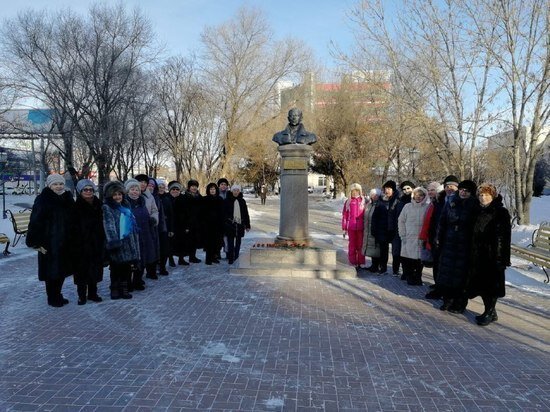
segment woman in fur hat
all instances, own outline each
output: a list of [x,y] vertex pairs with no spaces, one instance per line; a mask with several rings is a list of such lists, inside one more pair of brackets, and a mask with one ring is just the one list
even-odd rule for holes
[[478,188],[478,197],[480,204],[480,208],[475,218],[473,226],[471,271],[468,286],[468,297],[473,298],[481,295],[485,308],[484,312],[475,318],[479,326],[485,326],[498,319],[495,307],[498,298],[505,296],[505,270],[510,263],[511,226],[509,213],[503,205],[502,197],[498,194],[494,185],[485,183]]
[[218,186],[214,183],[209,183],[206,188],[206,195],[202,198],[203,206],[203,223],[202,221],[203,231],[204,249],[206,253],[205,262],[208,265],[220,263],[216,256],[219,250],[219,246],[223,239],[223,200],[219,195]]
[[246,202],[242,194],[240,185],[234,184],[231,188],[231,192],[224,201],[224,233],[227,237],[228,245],[227,253],[229,264],[231,264],[239,258],[241,242],[242,237],[250,230],[250,218]]
[[72,275],[73,263],[71,253],[71,231],[73,223],[73,213],[74,201],[71,193],[65,190],[65,178],[58,174],[52,174],[47,177],[45,189],[36,198],[32,210],[26,238],[26,245],[38,251],[38,273],[39,281],[45,281],[48,305],[55,307],[61,307],[69,302],[61,293],[65,277]]
[[97,283],[101,282],[103,278],[104,248],[105,238],[103,223],[102,202],[95,196],[96,186],[90,179],[81,179],[76,186],[77,197],[74,208],[73,247],[72,255],[75,261],[74,274],[74,282],[77,286],[78,300],[78,305],[85,305],[88,299],[94,302],[101,302],[102,298],[97,294]]
[[117,181],[112,181],[105,184],[104,189],[103,222],[106,238],[107,258],[110,264],[111,294],[111,299],[129,299],[133,297],[129,292],[129,284],[132,270],[139,265],[140,257],[138,229],[135,218],[130,209],[130,204],[124,197],[126,191],[122,183]]
[[350,197],[345,201],[342,213],[342,227],[344,239],[347,235],[349,239],[348,246],[348,257],[349,263],[357,268],[361,267],[365,267],[365,257],[362,252],[364,222],[363,222],[366,203],[365,199],[362,195],[362,187],[357,183],[353,183],[350,187]]

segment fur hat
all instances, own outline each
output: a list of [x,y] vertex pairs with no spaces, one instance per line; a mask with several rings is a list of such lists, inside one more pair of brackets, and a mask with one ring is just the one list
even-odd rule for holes
[[216,195],[219,195],[219,190],[218,186],[215,183],[211,182],[213,183],[209,183],[206,188],[206,194],[207,196],[210,195],[210,188],[214,187],[216,190]]
[[446,185],[453,185],[458,186],[459,179],[455,176],[453,175],[449,175],[444,179],[443,183],[444,187]]
[[397,190],[397,186],[396,182],[392,180],[388,180],[382,187],[382,189],[387,188],[392,188],[394,192]]
[[472,195],[475,195],[476,193],[477,187],[475,183],[471,180],[463,180],[463,181],[459,183],[458,187],[459,191],[461,189],[465,189],[469,191]]
[[359,195],[362,195],[362,189],[361,185],[357,183],[354,183],[350,185],[350,197],[352,191],[357,190],[359,193]]
[[191,186],[196,186],[198,189],[199,185],[199,184],[197,180],[192,179],[188,181],[187,186],[188,190]]
[[478,195],[480,194],[487,193],[494,199],[496,198],[498,194],[495,186],[489,183],[484,183],[479,186],[478,191]]
[[428,190],[434,190],[438,193],[442,191],[444,189],[443,185],[438,182],[434,181],[430,183],[429,183],[427,187]]
[[139,188],[140,188],[140,184],[138,180],[130,178],[124,184],[126,191],[129,191],[132,187],[136,186]]
[[123,194],[127,193],[126,192],[124,185],[119,181],[110,181],[105,184],[103,189],[104,193],[104,197],[105,199],[112,198],[115,193],[119,192]]
[[89,186],[93,188],[94,192],[98,189],[97,188],[96,186],[91,180],[87,179],[83,179],[79,181],[78,181],[76,186],[76,190],[78,194],[86,187]]
[[138,174],[133,178],[139,182],[144,182],[149,183],[149,177],[145,174]]
[[59,174],[55,173],[48,175],[48,176],[46,180],[46,184],[49,188],[52,184],[57,183],[61,183],[65,184],[65,178]]
[[183,187],[179,182],[175,181],[171,181],[168,186],[168,189],[171,190],[174,188],[176,188],[180,190],[180,192],[183,188]]
[[227,179],[225,178],[219,178],[217,182],[217,186],[219,187],[221,183],[224,183],[229,186],[229,183]]
[[401,190],[403,190],[405,186],[408,186],[412,188],[413,190],[416,186],[411,181],[407,181],[407,180],[401,183],[399,187],[400,187]]

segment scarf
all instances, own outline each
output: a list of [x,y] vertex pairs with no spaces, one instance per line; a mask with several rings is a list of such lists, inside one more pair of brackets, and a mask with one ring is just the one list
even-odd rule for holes
[[120,231],[120,239],[124,239],[134,232],[135,226],[136,224],[134,215],[130,209],[121,205],[118,205],[117,208],[120,212],[120,219],[119,223]]
[[233,222],[239,224],[241,224],[241,216],[240,205],[238,201],[238,199],[235,199],[234,205]]

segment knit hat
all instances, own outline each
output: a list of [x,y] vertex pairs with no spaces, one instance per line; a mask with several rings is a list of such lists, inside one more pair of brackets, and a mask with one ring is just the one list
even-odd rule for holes
[[199,185],[199,184],[197,180],[192,179],[188,181],[187,186],[188,190],[191,186],[196,186],[198,189]]
[[479,186],[478,191],[478,195],[481,194],[486,193],[490,195],[493,199],[497,197],[497,190],[495,186],[489,183],[484,183]]
[[438,193],[442,191],[444,189],[443,185],[438,182],[434,181],[427,186],[428,191],[429,190],[434,190]]
[[241,190],[241,186],[237,184],[233,184],[231,187],[231,191],[236,190],[242,191]]
[[357,183],[354,183],[350,185],[350,195],[352,191],[357,190],[361,196],[362,192],[362,188],[361,185]]
[[416,186],[411,181],[407,181],[407,180],[401,183],[399,187],[400,187],[401,190],[403,190],[405,186],[408,186],[414,189]]
[[392,188],[394,192],[397,190],[397,186],[396,182],[392,180],[388,180],[382,187],[382,189],[387,188]]
[[145,174],[138,174],[133,178],[139,182],[145,182],[149,183],[149,177]]
[[381,190],[377,188],[374,188],[370,190],[369,195],[370,196],[375,195],[380,196],[381,194]]
[[217,186],[219,187],[221,183],[224,183],[229,186],[229,183],[227,179],[225,178],[220,178],[217,182]]
[[156,179],[156,181],[157,185],[161,185],[162,184],[167,185],[167,184],[166,180],[162,178],[160,178]]
[[76,189],[77,193],[80,194],[80,193],[85,187],[90,186],[94,191],[94,193],[97,189],[96,185],[90,180],[88,179],[83,179],[77,182]]
[[475,195],[476,193],[477,186],[476,186],[475,182],[474,182],[470,180],[463,180],[463,181],[459,183],[458,187],[459,191],[460,189],[464,189],[468,190],[471,194]]
[[175,181],[171,181],[168,186],[168,189],[171,190],[174,188],[176,188],[180,190],[180,192],[183,188],[183,187],[179,182]]
[[110,181],[105,184],[103,191],[104,189],[104,198],[109,199],[107,198],[112,198],[115,193],[119,192],[123,194],[127,192],[126,191],[123,185],[120,181]]
[[140,188],[140,184],[138,180],[130,178],[124,184],[126,191],[129,191],[132,187],[136,186],[139,188]]
[[458,186],[459,179],[455,176],[453,175],[449,175],[444,179],[443,183],[444,187],[446,185],[453,185]]
[[46,184],[49,188],[52,184],[57,183],[61,183],[65,184],[65,178],[59,174],[55,173],[53,174],[48,175],[46,182]]

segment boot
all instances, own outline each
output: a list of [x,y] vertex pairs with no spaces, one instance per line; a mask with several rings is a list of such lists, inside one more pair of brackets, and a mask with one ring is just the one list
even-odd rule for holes
[[159,263],[159,274],[163,276],[168,276],[169,274],[169,273],[166,268],[166,266],[167,258],[163,258]]
[[90,300],[94,302],[102,302],[103,299],[97,294],[97,283],[91,283],[89,284],[88,285],[88,300]]
[[158,276],[156,273],[156,263],[151,263],[153,264],[147,264],[146,267],[146,278],[157,280],[158,280]]
[[497,297],[483,297],[484,302],[485,306],[485,312],[481,315],[476,317],[477,324],[481,326],[487,326],[492,322],[498,320],[498,316],[495,308],[497,300]]
[[45,283],[47,295],[47,299],[48,305],[52,306],[53,307],[61,307],[64,305],[63,304],[59,299],[56,288],[54,282],[56,281],[52,281],[46,280]]
[[55,280],[55,285],[56,291],[58,295],[58,299],[60,300],[63,305],[65,305],[69,303],[69,300],[63,297],[62,293],[61,293],[64,281],[64,278],[61,279],[56,281]]
[[448,298],[444,298],[443,300],[443,304],[441,305],[439,309],[443,311],[445,311],[449,310],[449,309],[453,303],[453,299]]
[[123,299],[131,299],[133,296],[129,293],[128,288],[128,282],[122,282],[121,281],[119,290],[120,296]]
[[178,265],[182,265],[186,266],[190,264],[186,261],[185,261],[184,257],[179,257],[178,264]]
[[87,292],[87,285],[77,285],[78,303],[76,304],[81,305],[85,305],[87,302],[86,294]]
[[111,282],[110,289],[110,296],[112,300],[120,299],[119,284],[119,282],[117,281],[112,280]]
[[176,262],[175,264],[174,258],[173,256],[169,256],[169,266],[172,267],[176,267]]
[[145,288],[143,278],[142,280],[143,275],[143,271],[141,269],[137,269],[132,272],[132,281],[127,283],[128,292],[129,290],[129,286],[131,282],[132,289],[133,290],[139,291],[143,291]]

